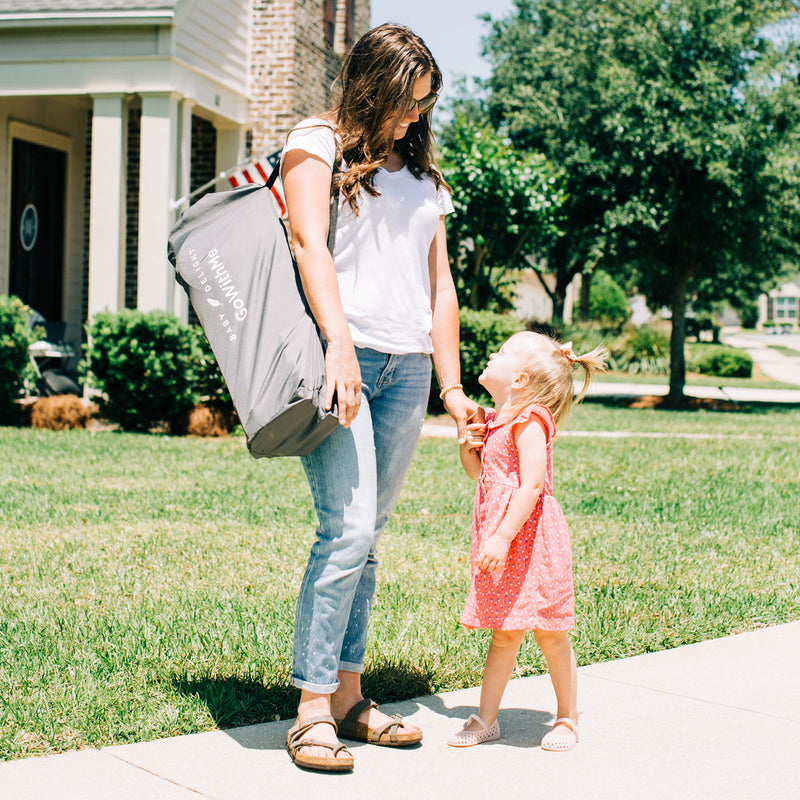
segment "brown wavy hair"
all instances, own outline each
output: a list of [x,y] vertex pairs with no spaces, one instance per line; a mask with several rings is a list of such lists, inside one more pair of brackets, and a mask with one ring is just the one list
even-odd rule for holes
[[413,101],[413,88],[416,80],[430,72],[432,91],[438,93],[443,83],[439,67],[423,40],[408,28],[397,24],[387,23],[370,30],[358,40],[344,61],[338,81],[340,94],[338,102],[323,116],[335,125],[339,139],[337,155],[347,164],[347,170],[336,177],[340,193],[350,206],[354,214],[358,214],[358,194],[361,189],[374,197],[380,194],[373,184],[378,169],[384,165],[393,149],[397,150],[414,176],[431,175],[438,189],[441,185],[449,190],[432,158],[434,140],[430,124],[430,111],[420,115],[418,121],[410,125],[403,140],[394,141],[393,132],[406,115]]

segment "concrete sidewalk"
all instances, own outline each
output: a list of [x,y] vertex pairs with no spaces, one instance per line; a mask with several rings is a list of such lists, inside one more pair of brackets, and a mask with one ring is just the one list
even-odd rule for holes
[[579,671],[581,742],[570,753],[546,753],[538,746],[552,719],[553,695],[548,676],[512,680],[499,718],[503,736],[499,741],[461,750],[447,747],[445,740],[477,706],[479,689],[453,692],[383,707],[391,713],[400,712],[425,731],[423,745],[403,751],[354,743],[356,767],[352,774],[328,775],[303,771],[293,766],[283,748],[289,721],[0,764],[0,797],[10,800],[258,800],[270,798],[329,798],[333,800],[414,798],[466,800],[505,797],[677,800],[733,800],[771,797],[783,800],[800,797],[800,690],[797,676],[800,659],[800,621],[665,651],[583,667]]
[[[726,344],[745,350],[765,374],[777,380],[800,385],[800,335],[796,334],[774,335],[758,332],[750,332],[746,333],[725,331],[722,336],[722,341]],[[797,354],[792,356],[776,350],[775,345],[785,350],[793,351]]]
[[[721,386],[685,386],[684,395],[688,397],[711,398],[741,402],[785,403],[787,404],[800,403],[800,386],[796,389],[773,389],[724,386],[724,379],[719,379]],[[611,397],[630,398],[648,395],[668,395],[668,385],[663,383],[618,383],[599,381],[591,385],[587,393],[587,397]]]

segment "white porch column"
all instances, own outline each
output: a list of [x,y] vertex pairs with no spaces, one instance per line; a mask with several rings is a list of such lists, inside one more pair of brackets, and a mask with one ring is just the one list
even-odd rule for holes
[[348,0],[337,0],[335,15],[334,42],[333,47],[335,55],[344,56],[346,52],[346,26],[347,4]]
[[174,311],[175,283],[171,266],[167,258],[167,237],[175,216],[169,205],[176,198],[178,147],[178,95],[174,93],[140,93],[142,104],[140,151],[139,237],[138,258],[138,284],[137,307],[145,311],[158,309]]
[[105,309],[117,311],[124,306],[125,276],[125,217],[126,211],[124,175],[126,168],[127,112],[123,93],[93,96],[90,215],[88,314],[90,322],[96,313]]
[[[188,97],[180,101],[179,116],[179,155],[177,169],[177,197],[187,197],[191,190],[192,142],[192,110],[196,102]],[[184,323],[188,322],[188,298],[184,290],[176,287],[174,291],[173,302],[173,312]],[[176,213],[180,213],[191,204],[187,201]]]
[[[246,156],[246,129],[242,126],[228,128],[217,127],[216,132],[216,171],[218,175],[243,161]],[[217,191],[223,191],[231,188],[227,181],[218,182],[216,186]]]

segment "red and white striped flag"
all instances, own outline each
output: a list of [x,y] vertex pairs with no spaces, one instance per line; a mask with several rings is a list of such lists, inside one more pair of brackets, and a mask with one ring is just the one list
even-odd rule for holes
[[[280,156],[280,150],[268,155],[264,155],[249,162],[244,167],[227,177],[233,188],[249,183],[259,183],[266,184],[269,177]],[[279,174],[270,190],[276,202],[280,216],[285,219],[287,212],[280,176]]]

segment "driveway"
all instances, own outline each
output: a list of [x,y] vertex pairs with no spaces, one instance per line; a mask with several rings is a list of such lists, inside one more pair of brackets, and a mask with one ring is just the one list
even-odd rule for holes
[[[749,332],[745,333],[733,332],[729,333],[723,332],[721,338],[724,343],[745,350],[764,373],[770,377],[787,383],[800,384],[800,334],[769,334],[758,332]],[[796,356],[790,356],[771,347],[776,346],[796,351]]]

